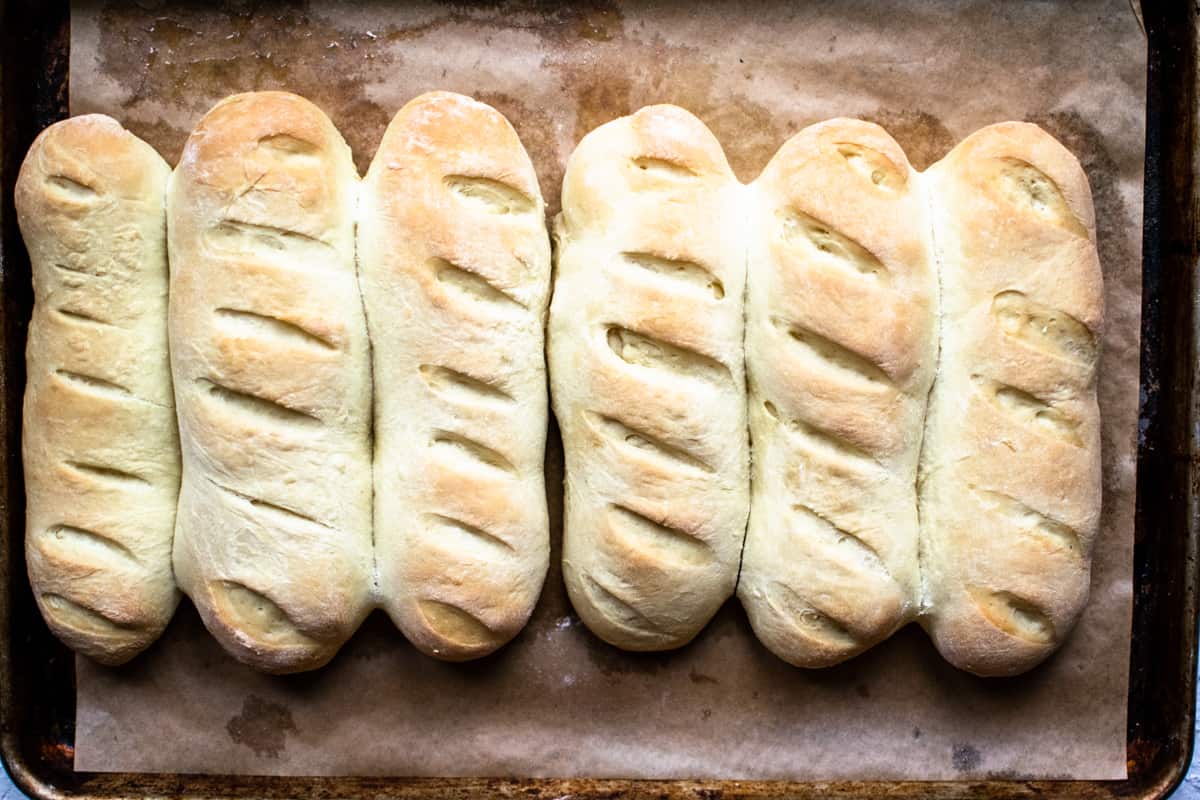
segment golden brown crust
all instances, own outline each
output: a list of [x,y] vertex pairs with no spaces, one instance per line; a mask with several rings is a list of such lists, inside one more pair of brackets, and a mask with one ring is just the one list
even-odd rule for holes
[[422,652],[449,660],[466,660],[491,653],[521,631],[536,603],[548,567],[549,539],[542,458],[547,416],[542,334],[551,272],[543,203],[532,164],[509,122],[493,108],[461,95],[439,91],[414,98],[392,120],[363,184],[358,238],[364,298],[371,327],[376,380],[376,544],[382,604],[403,632]]
[[839,118],[804,129],[784,145],[752,187],[755,230],[749,248],[746,348],[753,461],[751,512],[738,593],[759,639],[778,656],[801,667],[827,666],[853,656],[886,637],[916,614],[918,589],[917,516],[914,486],[926,399],[936,360],[935,308],[936,280],[929,250],[925,204],[913,170],[898,145],[878,125]]
[[179,599],[171,567],[171,545],[179,480],[179,454],[167,357],[166,323],[167,267],[163,199],[170,168],[155,151],[106,116],[87,115],[56,123],[41,134],[29,150],[16,186],[16,209],[33,268],[35,303],[28,335],[23,451],[27,497],[26,553],[30,580],[43,615],[53,632],[75,650],[109,665],[125,662],[153,642],[168,622]]
[[369,349],[355,272],[354,213],[357,179],[347,146],[326,116],[305,99],[279,91],[236,95],[214,106],[189,137],[171,184],[169,214],[172,269],[170,335],[184,462],[175,558],[180,584],[197,605],[209,629],[240,660],[267,671],[284,672],[315,668],[326,662],[367,613],[371,583],[370,397]]
[[[880,127],[834,119],[793,136],[751,187],[738,186],[711,132],[681,108],[654,106],[593,131],[573,154],[565,178],[548,352],[567,461],[564,575],[574,607],[597,636],[629,650],[662,650],[689,642],[733,590],[747,509],[751,515],[738,592],[760,640],[790,663],[821,667],[855,655],[917,616],[950,662],[981,675],[1011,675],[1036,665],[1063,642],[1085,604],[1100,502],[1100,442],[1095,387],[1103,304],[1090,191],[1078,161],[1036,126],[1008,122],[978,131],[922,176]],[[29,498],[27,549],[31,581],[49,626],[74,649],[110,664],[129,659],[157,637],[177,602],[170,552],[180,581],[223,646],[253,666],[278,673],[321,666],[378,600],[421,651],[453,661],[489,654],[522,629],[539,594],[549,554],[542,468],[546,411],[541,346],[550,274],[538,180],[513,128],[494,109],[454,93],[434,92],[408,103],[389,127],[361,195],[345,143],[321,111],[295,95],[266,91],[227,98],[208,114],[190,138],[170,187],[173,358],[186,472],[175,518],[180,466],[165,338],[164,162],[111,119],[89,115],[51,127],[34,143],[17,184],[17,212],[35,267],[23,449]],[[375,338],[377,550],[371,550],[369,354],[363,299]],[[747,474],[746,407],[755,456],[753,482]],[[943,291],[938,303],[929,237],[932,232]],[[364,299],[354,272],[356,213]],[[372,596],[373,555],[381,562],[379,592]]]
[[556,281],[548,331],[552,394],[567,456],[563,571],[572,603],[588,627],[605,641],[630,650],[661,650],[680,646],[694,637],[734,588],[747,510],[747,452],[742,345],[742,300],[744,281],[742,192],[711,133],[693,115],[673,106],[654,106],[605,125],[586,136],[570,159],[564,180],[563,213],[557,228]]
[[943,320],[939,374],[932,396],[921,468],[922,560],[927,612],[923,622],[944,656],[956,666],[983,675],[1011,675],[1035,666],[1063,642],[1087,601],[1091,546],[1096,533],[1101,500],[1099,418],[1094,380],[1103,314],[1102,281],[1095,245],[1094,216],[1086,176],[1073,155],[1033,124],[1005,123],[976,131],[927,173],[941,271]]

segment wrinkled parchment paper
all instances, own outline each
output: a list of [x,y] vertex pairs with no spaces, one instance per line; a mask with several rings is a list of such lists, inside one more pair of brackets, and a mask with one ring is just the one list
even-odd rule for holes
[[376,613],[329,667],[311,674],[271,679],[234,664],[209,638],[186,602],[161,643],[123,669],[106,669],[78,660],[77,769],[229,773],[472,776],[795,778],[1124,777],[1138,351],[1145,43],[1126,0],[1086,3],[922,2],[892,11],[883,2],[789,3],[594,2],[392,7],[377,1],[283,9],[233,2],[221,10],[179,10],[166,3],[75,6],[72,18],[71,106],[74,113],[102,111],[115,116],[174,161],[190,128],[213,102],[234,91],[282,87],[307,95],[333,116],[364,170],[391,115],[419,92],[439,88],[468,93],[496,106],[511,119],[534,159],[551,212],[557,212],[562,166],[579,137],[602,122],[655,102],[675,102],[697,113],[716,133],[741,179],[750,180],[786,138],[806,124],[844,114],[882,122],[922,169],[979,126],[1008,118],[1037,121],[1080,156],[1094,188],[1109,315],[1100,382],[1104,456],[1104,506],[1089,608],[1059,656],[1023,678],[982,681],[950,668],[915,626],[840,668],[809,672],[791,668],[758,646],[737,603],[729,603],[691,647],[662,655],[625,655],[590,636],[570,610],[557,566],[561,521],[561,451],[552,432],[547,468],[556,552],[544,595],[526,632],[495,656],[467,665],[440,664],[419,655]]

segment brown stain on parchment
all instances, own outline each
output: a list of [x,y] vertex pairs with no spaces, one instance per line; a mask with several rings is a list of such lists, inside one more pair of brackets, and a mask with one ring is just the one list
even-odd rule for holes
[[[394,109],[384,109],[367,97],[368,84],[404,70],[395,43],[428,37],[449,26],[474,26],[482,31],[512,29],[529,31],[543,40],[547,55],[545,66],[570,93],[574,102],[573,144],[599,125],[653,103],[675,103],[704,120],[720,141],[735,173],[744,181],[752,180],[795,127],[761,104],[717,88],[723,65],[714,64],[704,49],[655,41],[636,48],[626,39],[623,15],[614,3],[553,4],[536,0],[495,4],[447,5],[431,20],[407,26],[382,24],[374,30],[342,30],[312,16],[306,3],[290,7],[279,3],[243,4],[225,0],[212,8],[167,5],[147,20],[145,11],[113,2],[100,12],[99,67],[103,73],[125,76],[127,126],[175,163],[192,125],[220,99],[237,91],[284,90],[304,95],[328,113],[351,147],[360,174],[367,169]],[[504,113],[516,127],[536,167],[550,217],[558,211],[565,157],[556,134],[571,108],[538,108],[506,92],[478,91],[473,95]],[[186,122],[144,121],[146,107],[160,102],[191,113]]]
[[592,130],[614,119],[630,114],[635,110],[631,104],[633,81],[625,75],[609,74],[602,80],[578,84],[575,93],[577,108],[574,129],[574,138],[576,143]]
[[[122,104],[125,124],[175,164],[192,126],[219,100],[238,91],[285,90],[305,96],[327,113],[350,145],[360,174],[366,169],[396,108],[383,109],[366,95],[370,83],[402,75],[403,57],[396,43],[429,37],[450,26],[471,26],[482,32],[519,29],[540,36],[548,50],[580,53],[615,42],[623,36],[624,22],[620,7],[607,1],[561,4],[537,0],[501,3],[447,4],[432,19],[409,25],[382,23],[372,30],[342,28],[312,14],[308,3],[289,5],[280,2],[246,3],[225,0],[207,7],[201,4],[165,4],[150,12],[131,4],[109,3],[100,12],[98,63],[101,73],[121,76],[126,96]],[[474,95],[505,113],[518,130],[538,172],[549,215],[558,211],[563,163],[555,138],[556,124],[564,110],[533,107],[505,92],[479,92]],[[150,109],[160,104],[189,112],[186,122],[144,121]]]
[[208,109],[228,94],[259,90],[286,90],[305,96],[327,113],[351,146],[359,171],[365,171],[391,114],[366,97],[366,77],[398,66],[382,39],[362,31],[333,31],[311,18],[306,5],[288,6],[276,3],[252,4],[222,2],[211,9],[195,4],[167,5],[148,19],[146,11],[132,4],[110,3],[101,10],[98,57],[101,72],[123,76],[128,96],[123,103],[129,128],[156,148],[174,164],[191,129],[159,121],[144,124],[136,113],[142,105],[164,103],[193,113],[188,122],[193,126]]
[[236,744],[250,748],[256,756],[277,759],[285,749],[287,735],[298,731],[290,711],[287,707],[265,700],[251,693],[244,699],[241,712],[230,719],[225,726],[230,739]]
[[558,42],[580,41],[607,42],[619,35],[623,27],[623,15],[618,5],[607,0],[592,0],[588,2],[562,3],[551,0],[485,0],[474,3],[445,3],[431,20],[409,25],[383,25],[377,33],[390,42],[416,39],[452,25],[474,25],[482,29],[527,31]]
[[575,104],[574,138],[576,143],[600,125],[652,104],[674,104],[702,119],[720,143],[735,174],[743,181],[752,181],[783,142],[795,131],[795,126],[766,107],[734,91],[724,91],[720,83],[724,66],[714,62],[702,48],[668,43],[657,38],[637,47],[627,40],[615,42],[592,57],[582,57],[578,50],[551,51],[546,64],[559,75],[561,84],[570,88]]
[[957,744],[952,747],[951,760],[954,769],[959,772],[974,772],[980,768],[982,761],[982,754],[975,746],[968,744]]
[[579,14],[576,20],[575,31],[580,38],[596,41],[610,41],[616,36],[623,26],[623,17],[620,11],[614,4],[598,4],[592,7],[578,6]]
[[921,171],[938,161],[953,148],[958,141],[941,120],[929,113],[918,110],[894,110],[886,108],[880,108],[872,113],[863,115],[862,119],[880,125],[894,138],[904,151],[914,169]]

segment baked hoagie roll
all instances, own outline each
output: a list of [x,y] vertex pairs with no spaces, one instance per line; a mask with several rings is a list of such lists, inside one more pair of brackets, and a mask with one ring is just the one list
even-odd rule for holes
[[569,160],[564,181],[548,348],[554,409],[562,432],[566,462],[563,570],[572,605],[593,633],[612,644],[629,650],[664,650],[689,642],[734,590],[748,507],[748,450],[742,346],[745,251],[743,192],[710,130],[685,110],[666,105],[649,107],[598,128],[583,139]]
[[779,657],[802,667],[828,666],[862,652],[914,617],[918,607],[918,522],[915,485],[926,401],[936,362],[936,277],[930,253],[927,210],[919,179],[896,142],[877,124],[837,118],[805,129],[786,142],[751,188],[752,235],[749,240],[746,347],[753,466],[750,520],[738,591],[758,638]]
[[1091,553],[1101,506],[1100,422],[1096,394],[1096,370],[1103,313],[1102,279],[1096,250],[1094,213],[1087,178],[1075,157],[1035,125],[1003,122],[972,134],[927,173],[942,288],[941,364],[931,398],[919,488],[922,530],[922,565],[928,611],[923,621],[942,654],[954,665],[981,675],[1008,675],[1030,669],[1061,644],[1080,614],[1088,596]]
[[27,341],[27,380],[24,405],[23,454],[27,498],[26,553],[29,576],[39,608],[53,632],[75,650],[108,665],[125,662],[158,638],[179,600],[170,562],[179,480],[179,450],[167,349],[167,261],[164,198],[170,168],[151,147],[103,115],[87,115],[55,123],[37,138],[23,164],[14,192],[19,224],[30,255],[35,301]]
[[202,120],[187,141],[169,192],[169,239],[172,268],[170,315],[171,353],[183,453],[183,476],[175,548],[175,568],[182,588],[193,599],[209,629],[234,656],[262,670],[286,672],[318,667],[328,660],[369,611],[372,582],[371,455],[371,386],[368,339],[356,277],[354,233],[357,177],[348,147],[327,117],[308,100],[281,91],[236,95],[219,103]]
[[376,544],[382,604],[407,637],[425,654],[458,661],[485,655],[511,639],[524,626],[538,598],[548,566],[549,538],[543,467],[547,409],[543,332],[550,277],[550,257],[543,203],[534,169],[514,129],[497,110],[461,95],[438,91],[413,99],[392,120],[362,186],[358,238],[362,285],[372,340],[375,383],[375,500]]

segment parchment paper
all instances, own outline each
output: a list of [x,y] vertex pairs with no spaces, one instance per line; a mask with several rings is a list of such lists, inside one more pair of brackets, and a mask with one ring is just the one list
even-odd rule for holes
[[791,133],[822,118],[851,114],[883,123],[922,169],[976,128],[1005,118],[1036,120],[1080,156],[1094,188],[1109,317],[1100,380],[1104,457],[1104,506],[1089,608],[1059,656],[1022,678],[984,681],[947,667],[915,626],[846,665],[822,671],[794,670],[758,646],[738,605],[730,602],[691,647],[663,655],[625,655],[590,636],[569,609],[557,565],[561,520],[561,450],[553,430],[546,464],[555,549],[546,591],[526,632],[495,656],[463,666],[438,663],[418,655],[377,613],[326,670],[286,678],[263,677],[236,665],[209,639],[186,602],[161,642],[124,669],[104,669],[79,659],[75,766],[82,770],[297,774],[782,778],[1124,777],[1138,354],[1145,50],[1142,33],[1126,1],[1057,3],[923,2],[892,11],[885,2],[793,3],[540,3],[395,7],[375,2],[284,9],[232,3],[223,10],[178,10],[163,2],[122,9],[91,4],[72,8],[71,111],[111,113],[174,161],[190,128],[213,102],[234,91],[282,87],[307,95],[331,114],[365,168],[390,116],[415,94],[438,87],[468,93],[495,105],[511,119],[534,158],[552,214],[557,210],[562,166],[577,140],[593,126],[652,102],[674,102],[694,111],[716,132],[740,178],[750,180]]

